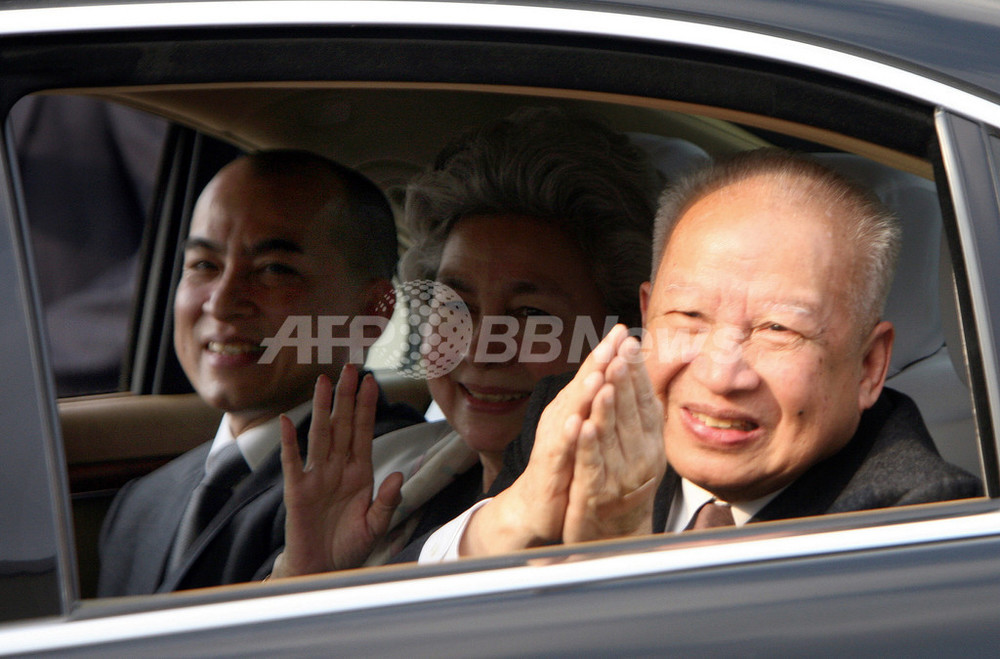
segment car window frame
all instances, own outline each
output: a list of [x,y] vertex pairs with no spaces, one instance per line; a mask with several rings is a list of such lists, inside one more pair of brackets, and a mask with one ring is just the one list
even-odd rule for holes
[[991,259],[982,257],[983,248],[1000,240],[1000,206],[997,202],[1000,185],[996,172],[998,141],[995,129],[939,107],[935,113],[954,222],[945,222],[956,268],[959,304],[967,307],[959,315],[965,337],[966,361],[972,380],[970,384],[981,449],[987,495],[994,497],[998,495],[997,479],[999,473],[995,432],[1000,411],[1000,384],[996,369],[985,368],[985,364],[999,364],[1000,326],[993,320],[996,295],[1000,293],[1000,267]]
[[[7,129],[0,138],[0,225],[8,229],[0,233],[0,255],[8,254],[9,258],[0,258],[0,277],[9,284],[0,288],[0,323],[5,328],[2,390],[4,405],[0,406],[0,422],[7,437],[8,457],[0,468],[0,501],[5,501],[4,527],[22,530],[17,542],[0,545],[0,596],[14,608],[2,611],[1,621],[67,614],[79,595],[75,579],[75,544],[72,537],[66,467],[61,448],[55,404],[55,387],[43,337],[43,324],[31,250],[27,246],[27,227],[21,197],[13,146],[7,141]],[[5,117],[10,108],[0,108]]]
[[[34,337],[34,343],[29,351],[33,354],[37,353],[34,364],[35,371],[31,373],[30,381],[35,385],[34,394],[38,401],[43,401],[38,411],[39,423],[30,427],[28,432],[43,438],[45,447],[45,458],[53,491],[52,520],[59,520],[61,514],[64,519],[67,514],[64,505],[60,507],[60,499],[64,504],[66,500],[65,487],[65,469],[60,473],[56,456],[60,455],[60,441],[58,436],[55,407],[51,384],[44,381],[47,370],[45,366],[44,349],[40,348],[41,343],[38,336],[38,319],[29,313],[26,317],[26,328]],[[63,529],[59,550],[63,566],[60,587],[63,594],[63,605],[60,611],[64,613],[77,604],[72,583],[72,561],[68,559],[72,554],[72,544],[67,538],[65,529],[69,527],[64,520],[53,523]],[[654,34],[652,26],[641,35],[632,35],[627,38],[623,35],[617,36],[627,43],[634,43],[640,40],[651,40],[655,38],[675,46],[679,43],[692,45],[695,39],[703,37],[688,36],[682,39],[677,33],[678,25],[685,26],[680,20],[668,34]],[[966,111],[986,117],[990,117],[995,125],[1000,125],[996,106],[986,104],[986,102],[965,92],[955,92],[951,90],[948,95],[963,94],[961,103],[955,103]],[[995,344],[992,328],[981,325],[979,320],[987,310],[982,303],[974,300],[965,300],[965,309],[973,311],[971,318],[977,319],[974,324],[980,332],[966,336],[971,339],[970,345],[976,345],[976,341],[984,340],[984,335],[989,337],[991,349]],[[967,199],[955,186],[957,172],[975,168],[972,164],[958,166],[952,161],[954,154],[947,147],[943,156],[950,184],[952,199]],[[996,414],[996,388],[994,384],[979,382],[975,387],[980,388],[985,386],[988,393],[980,402],[983,415]],[[924,103],[939,93],[943,95],[941,82],[931,81],[926,85],[920,86],[915,90],[910,90],[911,95]],[[989,439],[996,424],[992,416],[988,426],[980,426],[980,430],[987,439],[986,448],[992,449],[994,455],[993,466],[993,478],[996,479],[996,440]],[[31,294],[24,294],[30,287],[26,284],[21,287],[21,297],[11,300],[18,308],[25,307],[37,309],[37,299],[34,303],[26,302],[24,298],[30,298]],[[807,63],[802,66],[819,66],[815,60],[821,49],[798,44],[795,52],[800,52],[803,48],[808,52]],[[949,508],[945,514],[949,519],[953,515],[960,518],[964,514],[958,511],[976,509],[974,505],[970,509],[968,504],[948,504]],[[873,76],[873,89],[885,84],[887,65],[882,64],[875,68],[877,75]],[[31,264],[26,262],[20,265],[22,281],[31,281]],[[872,66],[865,66],[862,70],[853,72],[850,77],[856,77],[860,81],[872,70]],[[962,254],[967,262],[976,263],[981,262],[976,255],[967,251]],[[326,18],[330,24],[341,25],[341,21],[348,21],[347,17]],[[979,362],[980,373],[979,377],[985,379],[985,374],[994,370],[984,367]],[[702,35],[710,28],[696,23],[697,33]],[[834,65],[828,63],[819,68],[830,74],[833,70]],[[875,515],[874,519],[883,520],[894,518],[893,515]],[[62,29],[57,26],[52,29],[53,33],[65,28],[68,34],[73,34],[69,25]],[[767,36],[757,35],[750,39],[755,43]],[[737,47],[730,43],[722,48],[736,51]],[[766,531],[753,530],[749,535],[766,534]],[[905,72],[908,80],[912,80],[915,73]],[[92,82],[99,82],[100,76],[94,73]],[[374,17],[369,16],[368,20],[373,24],[379,23]],[[157,607],[167,600],[156,599]],[[984,125],[974,121],[981,132]],[[8,182],[9,189],[17,188],[12,182]],[[974,364],[977,360],[974,354],[969,357]],[[840,53],[840,59],[851,57]],[[991,495],[996,495],[995,486],[991,491]],[[841,75],[846,75],[846,71],[837,71]],[[713,31],[713,40],[719,35]],[[14,211],[8,209],[7,213],[13,215]],[[47,31],[36,27],[35,31]],[[962,215],[956,207],[956,215]],[[967,244],[963,235],[963,247]],[[989,517],[990,508],[984,516]],[[977,408],[977,419],[981,409]],[[932,107],[939,107],[936,102]],[[11,221],[9,226],[16,226]],[[548,28],[556,32],[556,28]],[[858,59],[850,59],[852,63]],[[969,294],[967,287],[965,294]],[[988,244],[997,244],[994,241]],[[540,29],[536,24],[535,29]]]

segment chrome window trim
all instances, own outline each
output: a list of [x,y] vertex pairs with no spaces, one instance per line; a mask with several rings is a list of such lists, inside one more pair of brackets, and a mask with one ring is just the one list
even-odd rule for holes
[[161,3],[19,9],[1,12],[0,37],[111,29],[264,26],[281,25],[447,27],[524,30],[621,38],[690,46],[766,58],[827,72],[883,88],[936,106],[940,105],[1000,127],[1000,106],[991,101],[906,70],[829,48],[767,34],[673,18],[617,13],[612,5],[603,10],[450,2],[343,0],[253,0],[249,1]]
[[0,654],[50,651],[175,634],[273,622],[306,616],[363,611],[367,609],[434,602],[463,597],[508,594],[543,588],[562,588],[589,583],[767,561],[927,544],[943,541],[997,536],[999,510],[979,514],[834,531],[819,531],[783,537],[740,538],[646,552],[627,553],[557,564],[513,567],[272,596],[249,597],[240,600],[73,621],[55,620],[32,622],[7,629],[0,627]]
[[[935,113],[935,123],[965,264],[973,312],[974,326],[982,361],[987,366],[983,370],[989,414],[994,432],[994,450],[1000,426],[1000,373],[988,366],[998,364],[997,328],[993,319],[989,290],[996,287],[987,283],[995,280],[995,273],[985,273],[984,269],[989,265],[981,251],[996,246],[996,221],[999,216],[995,193],[995,183],[988,186],[990,194],[978,200],[980,208],[974,210],[969,206],[977,200],[970,200],[967,188],[968,179],[978,174],[990,179],[992,184],[996,178],[988,173],[993,171],[987,136],[982,126],[967,117],[961,117],[939,108]],[[964,143],[958,132],[961,128],[965,134]],[[970,167],[979,170],[974,174],[969,171]],[[988,413],[977,408],[976,414]],[[992,228],[992,235],[983,235]],[[978,224],[974,221],[974,217],[980,218]],[[970,143],[969,132],[974,138]],[[990,208],[983,208],[984,202]],[[986,198],[994,200],[991,204]]]

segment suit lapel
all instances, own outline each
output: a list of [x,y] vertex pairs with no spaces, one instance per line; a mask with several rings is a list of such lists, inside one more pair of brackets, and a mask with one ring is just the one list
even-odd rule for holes
[[[265,493],[276,487],[283,487],[279,445],[260,469],[252,473],[237,486],[231,498],[199,536],[179,568],[163,578],[158,592],[169,592],[177,589],[191,570],[203,556],[206,550],[242,509]],[[422,421],[423,417],[405,405],[390,405],[380,391],[376,412],[375,436]],[[162,556],[158,573],[163,574],[171,546],[186,505],[171,512],[170,534],[164,533],[162,540]],[[312,415],[307,415],[296,429],[301,457],[305,460],[308,446],[308,431]],[[187,489],[191,492],[204,475],[204,463],[211,446],[209,441],[200,455],[199,467],[195,479]]]
[[[206,442],[191,451],[189,468],[180,473],[171,485],[176,491],[187,492],[188,496],[177,506],[159,506],[162,512],[155,527],[155,532],[139,534],[141,546],[136,550],[138,555],[145,555],[149,557],[149,574],[154,575],[157,582],[161,581],[165,576],[171,550],[182,518],[191,494],[205,475],[205,462],[212,442]],[[145,592],[153,592],[156,588],[150,587]],[[164,496],[170,496],[166,491]]]
[[[178,569],[165,577],[158,591],[169,592],[175,590],[213,541],[232,521],[235,515],[262,494],[283,484],[281,472],[280,444],[261,467],[249,475],[235,487],[232,496],[199,536]],[[297,436],[303,460],[306,452],[308,429],[311,416],[307,416],[297,429]],[[182,509],[177,512],[171,538],[176,536],[176,532],[183,514]],[[202,466],[199,475],[199,480],[204,474],[204,459],[207,455],[207,450],[201,462]],[[165,567],[170,547],[168,546],[162,563]],[[171,545],[171,539],[166,542]]]
[[661,533],[665,531],[672,502],[678,486],[680,482],[680,478],[669,466],[666,473],[657,491],[654,499],[653,520],[653,533]]

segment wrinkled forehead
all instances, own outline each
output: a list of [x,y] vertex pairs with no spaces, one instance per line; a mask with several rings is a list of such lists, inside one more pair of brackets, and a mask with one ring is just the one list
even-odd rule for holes
[[752,310],[756,313],[774,314],[804,318],[826,316],[830,306],[830,300],[811,287],[797,285],[794,281],[760,278],[751,280],[738,278],[711,278],[688,280],[677,278],[665,278],[654,287],[655,294],[670,300],[672,304],[682,308],[705,306],[738,312]]
[[764,304],[773,303],[808,309],[817,309],[842,303],[855,271],[856,250],[833,212],[825,205],[799,195],[779,194],[770,189],[738,188],[731,186],[705,197],[688,208],[672,232],[658,268],[656,282],[660,290],[680,292],[686,289],[710,290],[717,296],[752,297]]

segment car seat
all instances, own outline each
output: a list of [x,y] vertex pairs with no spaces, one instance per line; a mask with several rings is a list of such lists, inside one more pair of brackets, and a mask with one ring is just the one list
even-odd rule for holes
[[819,153],[814,158],[838,172],[867,186],[901,219],[903,240],[895,276],[883,316],[895,325],[896,335],[887,385],[905,393],[915,400],[939,450],[945,459],[979,475],[981,468],[973,414],[955,301],[951,264],[942,231],[942,215],[934,181],[851,154],[841,153]]

